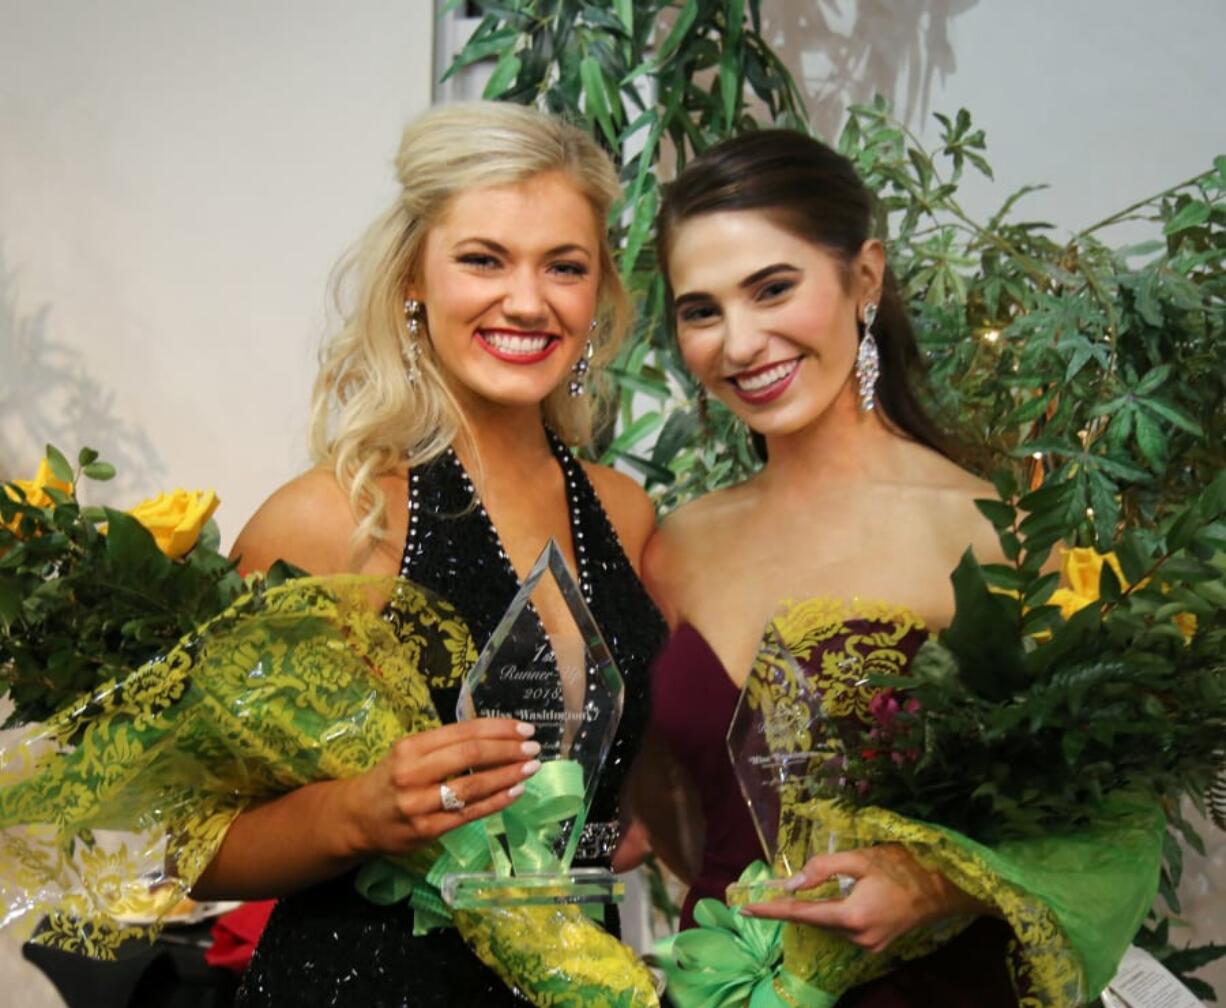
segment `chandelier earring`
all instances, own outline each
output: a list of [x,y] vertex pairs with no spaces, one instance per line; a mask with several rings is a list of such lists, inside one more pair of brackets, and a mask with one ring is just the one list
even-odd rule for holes
[[419,361],[422,352],[421,337],[423,306],[419,300],[410,297],[404,304],[407,334],[401,345],[401,352],[405,363],[407,379],[411,385],[415,385],[421,376]]
[[880,375],[880,358],[876,339],[872,329],[877,316],[877,304],[868,301],[863,308],[863,329],[856,358],[854,370],[857,382],[861,410],[865,412],[871,411],[875,408],[876,385]]
[[[569,395],[573,398],[582,397],[586,392],[586,378],[590,368],[590,362],[594,353],[594,343],[589,339],[586,343],[582,354],[572,367],[572,376],[568,388]],[[594,319],[591,327],[594,329],[596,324]]]

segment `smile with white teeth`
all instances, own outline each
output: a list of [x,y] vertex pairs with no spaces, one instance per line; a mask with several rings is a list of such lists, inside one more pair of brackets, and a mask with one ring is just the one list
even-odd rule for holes
[[522,336],[488,331],[482,333],[482,338],[489,344],[500,352],[508,354],[528,354],[539,353],[550,343],[550,336]]
[[794,359],[748,375],[734,376],[730,379],[741,390],[747,392],[754,392],[768,387],[788,377],[798,365],[799,359]]

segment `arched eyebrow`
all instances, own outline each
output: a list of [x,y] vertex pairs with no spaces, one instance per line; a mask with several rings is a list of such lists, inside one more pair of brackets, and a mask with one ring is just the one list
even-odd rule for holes
[[763,280],[777,273],[784,272],[800,272],[799,268],[789,263],[781,262],[770,265],[758,270],[741,280],[738,286],[743,289],[749,288],[754,286]]
[[[502,256],[510,256],[510,250],[495,240],[488,238],[476,236],[471,236],[462,239],[455,244],[454,248],[458,249],[465,244],[474,243]],[[587,258],[591,259],[591,251],[578,243],[565,243],[546,250],[543,254],[542,258],[549,258],[562,255],[580,254]]]
[[[800,273],[800,269],[794,265],[784,262],[769,265],[758,270],[745,277],[737,284],[740,289],[747,289],[778,273]],[[679,308],[689,303],[703,302],[711,299],[711,294],[700,291],[693,291],[679,295],[674,300],[674,306]]]

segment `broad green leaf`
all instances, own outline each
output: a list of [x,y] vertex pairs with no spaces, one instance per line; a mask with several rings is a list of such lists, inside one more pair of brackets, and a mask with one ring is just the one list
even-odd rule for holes
[[1115,552],[1127,581],[1131,584],[1137,584],[1148,572],[1151,565],[1150,552],[1138,533],[1131,531],[1122,536],[1116,545]]
[[662,67],[670,60],[679,47],[697,18],[699,11],[697,0],[685,0],[677,19],[664,42],[660,47],[655,66]]
[[45,455],[51,470],[55,478],[65,483],[72,483],[74,476],[73,468],[64,455],[63,455],[54,445],[47,443],[45,450]]
[[501,97],[518,75],[522,65],[520,58],[513,49],[507,49],[499,59],[492,74],[483,91],[483,99],[495,99]]
[[604,78],[599,63],[594,57],[589,55],[583,58],[580,64],[580,73],[583,84],[583,90],[587,111],[599,124],[610,144],[616,147],[618,142],[618,136],[613,124]]
[[1008,504],[1000,500],[984,499],[977,499],[974,503],[977,508],[997,530],[1010,529],[1016,518],[1016,510]]
[[440,82],[445,82],[465,67],[470,65],[505,53],[512,45],[518,34],[516,30],[509,27],[486,35],[480,39],[474,38],[457,55],[453,63],[440,78]]
[[624,27],[628,35],[633,36],[634,30],[634,0],[614,0],[614,8],[617,15]]
[[5,579],[0,579],[0,623],[3,623],[6,632],[11,628],[12,624],[20,618],[22,610],[22,594],[16,584]]
[[1018,635],[1018,604],[989,589],[982,570],[969,548],[951,577],[955,595],[955,614],[950,626],[940,634],[940,642],[957,656],[961,679],[971,691],[990,700],[1003,700],[1022,686],[1025,680],[1022,651]]
[[694,410],[680,410],[669,416],[658,436],[650,460],[656,464],[667,467],[687,443],[693,438],[699,427],[699,418]]
[[723,108],[723,121],[727,129],[731,130],[734,126],[741,90],[739,72],[739,63],[736,50],[729,48],[724,51],[720,58],[719,67],[719,80],[721,97]]
[[1026,594],[1022,597],[1022,604],[1028,608],[1032,608],[1041,605],[1049,599],[1051,595],[1060,585],[1060,571],[1053,571],[1049,574],[1045,574],[1032,583],[1026,590]]
[[1198,201],[1192,201],[1183,206],[1164,227],[1163,234],[1172,235],[1184,230],[1201,225],[1208,221],[1212,209],[1209,204]]
[[649,486],[654,483],[665,485],[672,484],[676,478],[671,470],[637,454],[625,453],[619,453],[617,458],[638,471],[645,477]]
[[105,508],[107,521],[106,550],[109,564],[123,582],[151,589],[169,573],[171,562],[161,551],[149,531],[129,514]]
[[112,464],[104,462],[92,462],[82,466],[82,473],[87,477],[96,481],[107,481],[115,477],[116,472],[115,468]]
[[640,416],[617,436],[606,451],[604,457],[612,462],[612,455],[627,452],[650,434],[655,432],[663,423],[663,418],[661,414],[653,411]]
[[658,191],[653,187],[647,190],[632,209],[633,217],[622,254],[620,268],[623,276],[628,277],[633,271],[640,253],[654,223],[658,204]]

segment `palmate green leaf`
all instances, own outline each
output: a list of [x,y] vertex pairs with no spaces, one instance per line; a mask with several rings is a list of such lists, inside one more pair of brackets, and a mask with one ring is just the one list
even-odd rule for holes
[[1135,415],[1135,434],[1137,445],[1145,459],[1154,470],[1160,471],[1165,468],[1167,451],[1167,439],[1160,426],[1145,413],[1138,410]]
[[1138,404],[1142,409],[1147,410],[1176,427],[1196,437],[1201,438],[1205,437],[1205,432],[1201,424],[1185,410],[1173,403],[1157,397],[1150,397],[1138,400]]

